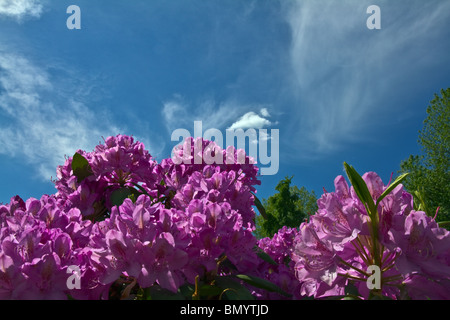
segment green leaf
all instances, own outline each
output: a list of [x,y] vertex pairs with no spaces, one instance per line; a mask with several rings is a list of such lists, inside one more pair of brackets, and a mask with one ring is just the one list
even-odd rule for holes
[[152,198],[144,188],[140,185],[136,183],[132,182],[130,183],[132,184],[139,189],[142,193],[143,194],[147,195],[148,196],[152,199]]
[[267,262],[272,265],[276,266],[279,264],[273,260],[268,254],[259,247],[257,246],[255,246],[254,249],[256,251],[256,255],[263,260]]
[[351,166],[344,162],[344,167],[347,175],[358,197],[365,206],[368,211],[367,213],[371,216],[372,214],[376,213],[376,207],[368,188],[365,182],[362,178],[360,174]]
[[374,292],[372,289],[369,294],[369,300],[393,300],[393,299],[389,297],[384,295],[380,292]]
[[194,294],[195,289],[194,285],[187,283],[186,283],[179,287],[178,292],[180,294],[187,299],[188,299],[192,298],[193,292]]
[[77,153],[75,153],[72,159],[72,161],[71,165],[73,173],[77,178],[77,182],[79,183],[89,176],[93,174],[92,170],[87,159],[82,156],[81,154]]
[[138,192],[135,189],[127,187],[123,187],[115,190],[111,193],[110,200],[112,205],[115,206],[121,206],[125,199],[126,199],[130,197],[133,201],[132,197],[136,198],[135,195]]
[[290,297],[291,295],[283,291],[283,290],[273,283],[267,280],[258,277],[240,274],[235,276],[237,277],[237,278],[255,287],[266,290],[272,292],[276,292],[280,294],[285,296]]
[[199,293],[200,297],[210,297],[219,296],[223,291],[223,289],[215,285],[204,284],[199,287]]
[[426,198],[424,189],[421,187],[418,188],[421,190],[416,190],[413,192],[414,200],[413,204],[414,206],[414,210],[419,211],[424,211],[428,216],[433,217],[435,217],[434,216],[433,212],[429,209],[428,202]]
[[327,296],[313,299],[313,300],[326,301],[333,301],[342,300],[348,296],[342,295],[334,295],[332,296]]
[[167,289],[162,288],[158,285],[154,285],[150,287],[145,289],[144,288],[145,293],[144,298],[145,296],[145,300],[185,300],[185,298],[181,292],[179,292],[175,293]]
[[450,221],[442,221],[438,222],[439,227],[445,227],[450,226]]
[[225,298],[229,300],[254,300],[255,298],[247,288],[230,276],[224,276],[215,278],[215,284],[222,289],[221,298]]
[[358,290],[354,283],[350,282],[345,286],[344,291],[346,295],[346,296],[350,296],[353,300],[355,298],[353,297],[358,297],[360,295]]
[[363,300],[357,296],[349,295],[345,296],[340,300]]
[[380,196],[377,200],[376,205],[377,208],[378,206],[378,205],[381,201],[385,197],[397,187],[409,174],[410,173],[406,173],[401,175],[391,184],[389,186]]
[[228,259],[223,260],[220,264],[220,266],[226,269],[237,271],[237,267]]
[[134,204],[136,201],[136,195],[133,193],[129,195],[128,197]]
[[267,220],[268,218],[264,207],[261,202],[256,195],[252,192],[251,192],[254,197],[254,203],[261,215]]

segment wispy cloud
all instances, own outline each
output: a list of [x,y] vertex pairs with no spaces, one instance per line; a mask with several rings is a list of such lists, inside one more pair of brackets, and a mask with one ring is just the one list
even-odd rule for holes
[[68,92],[63,83],[52,83],[52,78],[46,70],[35,65],[27,59],[15,53],[0,51],[0,154],[21,158],[26,162],[34,164],[40,177],[48,181],[55,173],[56,166],[64,163],[64,155],[70,156],[78,149],[92,150],[102,137],[119,133],[119,128],[109,122],[107,114],[101,114],[101,110],[96,110],[95,114],[84,102],[73,98],[66,98],[71,95],[58,94],[58,92]]
[[450,2],[435,1],[431,4],[427,2],[417,1],[408,2],[408,12],[404,11],[404,4],[397,4],[387,1],[381,1],[377,3],[381,8],[382,30],[368,30],[366,26],[366,9],[372,2],[336,1],[294,1],[286,8],[286,18],[291,30],[290,63],[291,67],[286,76],[291,78],[290,91],[296,104],[290,111],[290,125],[285,128],[296,144],[297,155],[322,156],[339,148],[344,144],[355,141],[372,139],[374,130],[381,125],[373,124],[373,116],[379,121],[387,120],[395,112],[399,113],[408,106],[392,106],[389,102],[389,98],[395,95],[399,83],[411,80],[406,77],[420,71],[424,74],[429,66],[437,63],[439,54],[427,49],[436,45],[437,35],[444,30],[450,16]]
[[19,21],[27,17],[39,18],[43,12],[43,2],[40,0],[0,0],[0,16],[3,15],[17,19]]

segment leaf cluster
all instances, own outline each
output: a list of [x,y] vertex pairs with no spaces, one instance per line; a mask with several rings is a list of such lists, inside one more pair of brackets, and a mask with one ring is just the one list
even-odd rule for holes
[[271,237],[283,226],[296,228],[311,215],[317,211],[317,198],[314,191],[309,192],[305,187],[298,188],[297,186],[291,186],[293,177],[285,177],[285,179],[281,180],[275,188],[278,192],[267,199],[263,199],[262,203],[265,214],[258,215],[256,218],[256,229],[255,234],[257,238]]
[[405,187],[414,197],[414,201],[416,206],[415,210],[423,210],[430,216],[434,217],[437,211],[436,221],[441,221],[450,220],[450,87],[445,90],[441,90],[440,96],[436,94],[427,109],[427,116],[423,123],[423,127],[419,132],[418,142],[421,148],[421,155],[411,155],[406,159],[401,162],[399,173],[410,172],[409,176],[404,182]]

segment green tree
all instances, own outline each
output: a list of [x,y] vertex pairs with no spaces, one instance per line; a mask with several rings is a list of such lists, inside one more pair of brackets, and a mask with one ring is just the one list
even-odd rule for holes
[[267,199],[263,199],[262,202],[268,219],[264,219],[260,214],[256,218],[256,228],[255,235],[259,238],[268,237],[272,237],[278,230],[284,226],[291,227],[298,227],[310,214],[314,214],[317,210],[317,198],[314,191],[310,192],[304,187],[291,186],[292,178],[294,177],[286,177],[285,179],[280,181],[275,188],[278,192]]
[[435,95],[427,109],[427,116],[424,121],[423,128],[419,132],[418,142],[421,147],[422,155],[412,155],[407,159],[401,162],[400,167],[400,172],[410,172],[410,174],[404,182],[405,188],[414,195],[416,209],[420,209],[426,211],[428,215],[434,216],[438,207],[440,208],[436,219],[438,221],[446,221],[450,220],[450,174],[449,170],[450,166],[450,88],[441,91],[441,96]]

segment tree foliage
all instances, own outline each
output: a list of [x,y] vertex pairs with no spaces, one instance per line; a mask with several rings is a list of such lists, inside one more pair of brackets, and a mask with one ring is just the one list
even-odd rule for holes
[[273,236],[278,230],[284,226],[291,227],[297,227],[310,215],[314,214],[317,210],[317,198],[314,191],[309,192],[305,187],[298,188],[297,186],[291,186],[292,178],[294,177],[286,177],[277,184],[276,189],[277,193],[262,201],[268,219],[264,219],[260,214],[256,218],[256,229],[255,233],[258,238],[269,237]]
[[437,221],[446,221],[450,220],[450,174],[449,170],[450,166],[450,87],[445,90],[441,90],[441,96],[436,94],[427,109],[427,116],[423,124],[423,128],[419,132],[418,142],[422,150],[422,154],[418,155],[410,155],[409,158],[401,162],[400,168],[400,172],[410,172],[409,177],[405,180],[404,184],[407,190],[414,195],[417,208],[426,211],[428,215],[434,216],[439,206]]

